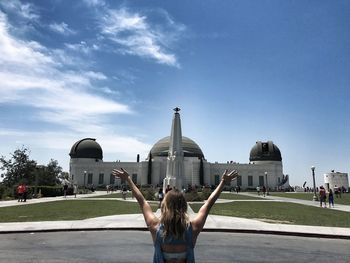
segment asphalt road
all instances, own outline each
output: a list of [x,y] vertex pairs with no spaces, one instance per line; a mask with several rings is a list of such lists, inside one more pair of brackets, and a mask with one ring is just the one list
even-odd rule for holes
[[[146,232],[132,231],[93,231],[91,232],[64,232],[46,233],[4,234],[0,235],[0,262],[71,262],[95,262],[152,262],[153,248],[150,234]],[[297,237],[253,234],[223,233],[201,233],[195,249],[196,262],[231,262],[328,262],[350,262],[350,240],[326,239]]]

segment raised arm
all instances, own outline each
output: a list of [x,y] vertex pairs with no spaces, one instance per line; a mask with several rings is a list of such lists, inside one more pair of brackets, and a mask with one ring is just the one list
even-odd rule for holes
[[153,212],[151,207],[144,197],[140,191],[131,179],[130,176],[127,171],[122,168],[120,169],[122,170],[114,169],[112,172],[113,175],[118,177],[127,182],[131,189],[135,197],[139,204],[141,209],[144,216],[145,221],[150,230],[152,234],[152,238],[156,230],[156,227],[159,222],[159,220],[155,215]]
[[207,201],[203,204],[194,220],[192,222],[193,231],[195,236],[199,236],[198,235],[202,230],[204,226],[207,217],[209,213],[211,208],[214,204],[222,191],[225,184],[229,183],[237,178],[238,174],[236,170],[229,172],[226,169],[222,176],[222,178],[219,184],[209,197]]

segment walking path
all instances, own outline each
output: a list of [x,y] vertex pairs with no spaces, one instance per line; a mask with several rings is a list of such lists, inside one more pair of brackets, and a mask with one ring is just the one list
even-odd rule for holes
[[[337,238],[350,239],[350,228],[309,226],[269,223],[258,220],[214,215],[209,215],[205,224],[204,231],[221,232],[236,232],[253,233],[272,234],[316,237]],[[10,233],[31,232],[62,231],[78,231],[101,230],[147,230],[142,214],[131,214],[129,215],[119,215],[107,216],[82,220],[66,221],[23,222],[9,223],[0,223],[0,234]],[[16,201],[0,201],[0,207],[30,204],[66,200],[62,197],[54,197],[50,198],[31,199],[24,203],[19,203]],[[271,201],[290,202],[312,206],[319,206],[318,202],[272,196],[268,196],[261,201]],[[78,195],[76,199],[82,200],[88,197],[94,197],[107,194],[104,192],[97,192],[87,195]],[[337,205],[334,209],[343,211],[350,212],[350,206],[342,205]],[[189,215],[193,218],[195,214],[189,205]],[[219,199],[218,202],[231,202],[234,200],[229,200]],[[242,195],[257,196],[249,193],[239,193]],[[98,200],[110,199],[115,200],[117,198],[98,198]],[[130,198],[126,201],[136,202],[136,200]],[[159,208],[155,215],[160,216]],[[74,197],[70,196],[66,199],[75,199]],[[90,198],[87,200],[94,200]]]

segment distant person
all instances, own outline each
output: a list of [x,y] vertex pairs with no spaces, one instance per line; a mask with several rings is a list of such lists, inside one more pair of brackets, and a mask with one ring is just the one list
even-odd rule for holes
[[107,184],[106,186],[106,190],[107,194],[109,193],[110,189],[110,185]]
[[18,202],[22,202],[23,198],[23,187],[22,183],[17,186],[17,190]]
[[257,186],[256,188],[258,196],[260,195],[260,186]]
[[126,200],[127,190],[126,186],[124,185],[122,189],[122,196],[124,200]]
[[73,193],[76,199],[76,196],[78,192],[78,188],[77,184],[74,184],[73,187]]
[[332,189],[330,189],[328,195],[329,208],[331,208],[331,204],[333,208],[334,206],[334,197]]
[[66,198],[67,195],[68,185],[66,182],[63,187],[64,198]]
[[26,202],[27,198],[28,190],[27,186],[23,183],[22,185],[23,193],[23,202]]
[[164,197],[161,207],[161,215],[159,219],[153,212],[151,207],[129,176],[128,172],[121,168],[121,170],[114,169],[112,173],[128,183],[138,202],[144,216],[145,222],[152,236],[154,247],[153,263],[170,262],[195,262],[194,249],[198,235],[202,230],[210,210],[222,191],[225,185],[237,178],[238,174],[236,171],[228,172],[226,169],[219,184],[215,190],[209,197],[199,210],[195,218],[190,221],[187,211],[187,203],[184,194],[177,190],[170,190]]
[[263,193],[264,198],[266,195],[266,187],[264,185],[262,189]]
[[160,209],[161,205],[161,204],[163,200],[164,196],[163,190],[162,187],[160,187],[158,192],[159,206]]
[[[326,192],[323,186],[320,186],[319,190],[320,202],[320,207],[324,207],[326,208]],[[323,205],[324,203],[324,206]]]

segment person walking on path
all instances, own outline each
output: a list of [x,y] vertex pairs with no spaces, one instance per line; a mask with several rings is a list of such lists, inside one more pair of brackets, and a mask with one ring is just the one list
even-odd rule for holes
[[263,193],[264,198],[266,195],[266,187],[264,185],[262,189]]
[[64,195],[64,197],[65,199],[67,195],[68,185],[66,182],[63,187]]
[[[326,208],[326,192],[323,186],[320,186],[319,194],[320,198],[320,207],[324,207]],[[324,202],[324,206],[323,205]]]
[[78,192],[78,188],[77,184],[74,184],[73,187],[73,193],[76,199],[76,196]]
[[334,209],[334,197],[332,189],[329,189],[328,197],[329,207],[330,208],[331,208],[331,204]]
[[185,262],[190,263],[195,262],[194,253],[194,249],[198,235],[203,228],[210,210],[219,196],[223,189],[225,184],[237,178],[238,174],[236,170],[229,172],[226,169],[219,184],[199,210],[195,218],[190,221],[187,211],[187,203],[185,199],[184,194],[177,190],[170,190],[165,196],[161,206],[161,217],[159,218],[153,213],[152,209],[140,191],[132,181],[127,171],[122,168],[120,170],[114,169],[112,174],[124,180],[128,183],[140,206],[146,223],[152,236],[154,247],[153,263],[172,262]]
[[257,186],[256,188],[258,196],[260,196],[260,186]]

